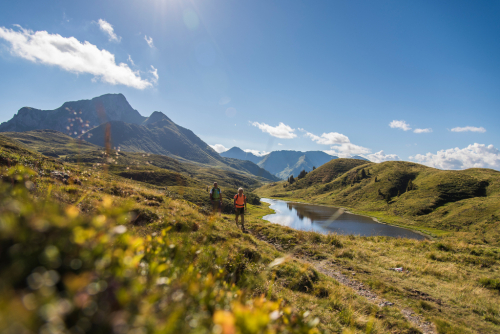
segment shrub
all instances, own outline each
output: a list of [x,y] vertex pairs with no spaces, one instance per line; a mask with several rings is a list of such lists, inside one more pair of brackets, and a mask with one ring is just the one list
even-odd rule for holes
[[149,209],[140,207],[133,210],[132,211],[133,217],[131,221],[132,224],[140,226],[150,224],[159,219],[159,217],[156,213]]
[[441,251],[445,251],[448,252],[453,250],[453,249],[451,245],[440,242],[439,241],[436,245],[436,248]]
[[337,235],[335,234],[329,234],[327,238],[328,238],[328,244],[332,245],[336,247],[341,248],[343,247],[343,245],[341,241]]
[[484,278],[482,278],[479,280],[479,284],[484,287],[489,289],[496,290],[500,291],[500,279]]
[[423,300],[422,300],[418,303],[420,307],[421,308],[426,311],[430,311],[434,309],[433,305],[430,303]]
[[339,252],[338,252],[336,256],[340,258],[347,258],[352,260],[353,258],[354,260],[355,255],[353,251],[349,249],[344,249]]

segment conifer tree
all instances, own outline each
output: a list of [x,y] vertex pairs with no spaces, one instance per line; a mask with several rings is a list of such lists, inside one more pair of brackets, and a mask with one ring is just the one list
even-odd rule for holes
[[376,175],[374,181],[374,182],[378,182],[377,177]]
[[367,175],[364,168],[361,170],[361,178],[363,179],[367,177]]
[[397,196],[400,197],[401,194],[399,189],[398,192]]
[[297,178],[300,179],[301,179],[307,175],[307,173],[304,168],[299,174]]
[[313,166],[312,170],[315,170],[316,168],[317,167]]

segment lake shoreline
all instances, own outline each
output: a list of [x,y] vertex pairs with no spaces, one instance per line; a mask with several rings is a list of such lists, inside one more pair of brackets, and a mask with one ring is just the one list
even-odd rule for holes
[[[433,240],[434,237],[421,231],[408,227],[389,223],[381,221],[377,218],[369,215],[357,213],[345,208],[331,205],[311,203],[294,200],[288,200],[280,198],[265,198],[265,197],[260,199],[266,199],[286,202],[289,203],[296,203],[309,205],[326,207],[344,210],[344,213],[360,216],[372,219],[374,221],[380,224],[401,228],[420,235],[424,237],[424,240]],[[277,212],[269,207],[269,209],[273,210],[274,214]]]

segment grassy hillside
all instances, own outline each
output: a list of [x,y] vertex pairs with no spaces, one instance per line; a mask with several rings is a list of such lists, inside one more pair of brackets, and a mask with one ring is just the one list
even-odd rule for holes
[[467,240],[479,243],[500,244],[500,172],[487,169],[472,169],[461,171],[444,171],[409,162],[393,161],[378,164],[349,159],[337,159],[309,173],[306,177],[291,185],[280,183],[274,186],[268,185],[258,189],[257,193],[263,197],[270,196],[292,198],[310,202],[345,207],[380,218],[388,222],[417,229],[438,235],[453,231]]
[[75,155],[99,149],[99,147],[83,140],[75,139],[60,132],[53,130],[32,130],[34,131],[22,132],[5,132],[1,135],[12,138],[24,144],[28,147],[45,155],[58,158],[59,157],[63,157],[67,155]]
[[177,125],[161,113],[155,111],[145,124],[140,125],[121,122],[110,122],[95,128],[84,134],[82,138],[98,146],[118,149],[122,151],[161,155],[169,156],[180,161],[203,166],[210,166],[229,170],[233,172],[237,171],[254,175],[271,181],[279,179],[270,173],[251,162],[234,159],[223,158],[208,145],[199,138],[191,131]]
[[[251,204],[247,224],[256,234],[244,234],[236,227],[231,216],[208,216],[197,206],[146,182],[140,182],[121,177],[112,172],[114,161],[108,159],[104,166],[92,166],[82,163],[71,163],[47,157],[28,149],[12,138],[0,137],[0,331],[13,333],[36,332],[109,333],[113,332],[154,333],[420,333],[397,309],[377,306],[313,267],[310,263],[290,258],[270,244],[256,237],[257,229],[263,232],[260,218],[267,210]],[[314,234],[305,234],[308,243],[318,239]]]
[[[216,180],[225,186],[238,187],[255,187],[266,178],[277,179],[253,163],[232,159],[227,159],[227,165],[221,162],[219,166],[210,167],[205,165],[179,161],[166,156],[141,153],[120,152],[113,149],[112,155],[115,159],[116,164],[125,168],[134,166],[134,171],[138,172],[142,170],[146,173],[156,172],[166,174],[159,169],[165,169],[172,172],[181,173],[185,177],[195,178],[203,184],[211,184]],[[1,135],[16,139],[31,149],[48,156],[64,158],[68,161],[93,164],[106,162],[109,157],[105,154],[105,149],[82,140],[73,138],[53,130],[36,130],[27,132],[11,132],[3,133]],[[177,178],[174,174],[172,178]]]

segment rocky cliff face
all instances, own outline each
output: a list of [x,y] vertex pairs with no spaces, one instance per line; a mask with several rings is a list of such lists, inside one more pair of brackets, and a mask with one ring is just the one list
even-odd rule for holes
[[61,107],[53,110],[43,110],[27,107],[21,108],[15,116],[9,121],[0,124],[0,132],[19,132],[43,129],[57,130],[75,137],[92,128],[109,121],[121,121],[129,123],[138,124],[142,123],[146,118],[140,115],[138,111],[132,108],[126,99],[122,94],[107,94],[88,100],[84,100],[68,102],[64,103]]

